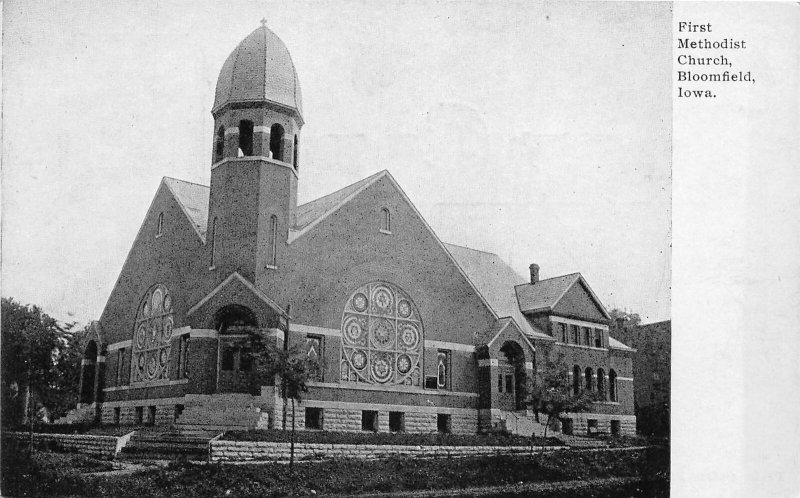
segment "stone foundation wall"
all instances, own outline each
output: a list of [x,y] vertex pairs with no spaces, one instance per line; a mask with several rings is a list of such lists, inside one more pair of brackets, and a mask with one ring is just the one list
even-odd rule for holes
[[614,415],[594,413],[567,413],[562,419],[572,420],[572,434],[580,436],[588,435],[588,420],[597,420],[597,432],[612,434],[612,430],[611,426],[613,421],[618,421],[620,426],[619,431],[620,435],[632,436],[636,435],[636,417],[631,415]]
[[[362,430],[362,410],[338,408],[322,408],[322,429],[329,431],[357,432]],[[413,407],[408,407],[410,411],[403,411],[403,423],[402,432],[415,433],[434,433],[438,431],[437,422],[437,413],[431,412],[412,412]],[[450,431],[455,434],[475,434],[478,430],[478,415],[476,410],[474,413],[456,413],[450,414]],[[390,432],[390,410],[380,410],[380,405],[376,405],[377,419],[377,432]],[[312,403],[297,406],[295,419],[297,429],[305,429],[305,408],[315,408]],[[280,406],[276,406],[273,416],[275,428],[281,428],[281,413]],[[291,423],[291,407],[287,409],[287,428]]]
[[[358,458],[362,459],[381,458],[394,455],[425,457],[453,457],[470,455],[523,454],[530,452],[530,447],[474,446],[414,446],[392,445],[361,445],[310,443],[296,443],[295,448],[295,458],[298,460],[322,457]],[[211,442],[211,461],[288,460],[290,456],[290,444],[274,442],[250,442],[218,440]]]
[[[141,424],[151,424],[161,426],[169,426],[175,421],[175,404],[169,404],[167,405],[142,405],[142,417]],[[138,423],[136,417],[136,406],[120,406],[119,425],[133,425]],[[114,417],[115,407],[109,406],[103,406],[101,410],[101,423],[111,425],[115,423]],[[151,406],[155,406],[155,420],[151,422],[149,408]]]
[[[34,445],[38,447],[53,448],[96,456],[109,459],[113,459],[130,438],[130,434],[118,437],[112,436],[79,435],[73,434],[56,434],[34,433]],[[29,434],[17,432],[4,433],[4,438],[10,438],[24,443],[29,440]]]

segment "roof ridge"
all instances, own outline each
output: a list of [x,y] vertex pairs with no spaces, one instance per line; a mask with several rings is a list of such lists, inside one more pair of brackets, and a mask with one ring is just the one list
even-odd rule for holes
[[[573,273],[572,273],[556,276],[538,280],[536,283],[544,282],[550,280],[567,277],[576,276],[581,276],[580,272],[575,272]],[[526,283],[521,283],[514,286],[517,287],[527,285],[536,285],[527,281]]]
[[210,186],[206,185],[177,178],[168,176],[164,176],[163,178],[169,180],[179,181],[180,182],[199,186],[207,188],[210,188]]
[[329,193],[315,199],[308,201],[303,204],[296,206],[299,208],[303,207],[315,202],[320,201],[343,191],[349,188],[353,187],[362,182],[364,182],[382,173],[389,173],[386,169],[380,171],[369,176],[363,178]]
[[447,245],[458,247],[470,250],[476,252],[478,252],[495,256],[499,258],[501,257],[496,253],[479,249],[476,249],[471,247],[453,243],[447,242],[442,242]]

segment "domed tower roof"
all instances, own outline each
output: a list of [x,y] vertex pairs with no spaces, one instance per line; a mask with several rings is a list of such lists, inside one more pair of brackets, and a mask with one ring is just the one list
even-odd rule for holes
[[214,113],[226,104],[268,101],[295,110],[302,123],[302,100],[299,82],[293,62],[286,46],[272,31],[263,26],[254,31],[243,40],[229,56],[223,65],[217,81],[214,105],[212,109]]

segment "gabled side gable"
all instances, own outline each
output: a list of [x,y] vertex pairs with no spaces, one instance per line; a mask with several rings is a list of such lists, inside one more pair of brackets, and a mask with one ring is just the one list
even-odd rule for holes
[[[368,282],[383,281],[394,283],[406,292],[421,309],[426,335],[428,339],[472,345],[475,329],[488,329],[497,320],[497,315],[388,172],[381,172],[360,188],[293,239],[290,246],[292,257],[274,273],[265,272],[263,278],[257,279],[256,285],[281,303],[291,302],[293,315],[304,324],[339,329],[343,310],[351,292]],[[389,210],[391,217],[391,230],[382,229],[383,209]],[[428,336],[426,332],[436,330],[438,337]]]
[[[163,179],[151,203],[125,260],[99,321],[110,343],[130,339],[138,304],[144,294],[152,285],[161,284],[166,286],[172,297],[173,309],[182,316],[189,302],[195,300],[194,294],[203,291],[201,282],[186,283],[189,276],[201,274],[203,241],[198,236],[197,228],[187,216],[183,208]],[[157,236],[158,220],[163,212],[162,234]],[[176,321],[178,327],[183,325]]]
[[556,302],[552,309],[552,313],[557,315],[597,322],[605,322],[610,318],[605,308],[589,287],[585,280],[581,277],[574,282]]
[[287,317],[286,312],[276,303],[238,273],[234,272],[210,292],[191,307],[186,313],[196,328],[212,328],[214,313],[227,305],[237,305],[244,306],[251,310],[258,317],[259,326],[263,328],[272,328],[277,327],[280,320]]

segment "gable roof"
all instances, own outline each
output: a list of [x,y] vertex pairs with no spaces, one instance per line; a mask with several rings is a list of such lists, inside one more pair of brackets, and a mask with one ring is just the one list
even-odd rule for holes
[[207,228],[210,187],[169,177],[164,177],[162,181],[168,188],[176,199],[202,241],[205,241],[205,237]]
[[190,316],[227,286],[233,283],[239,283],[256,296],[261,301],[271,308],[284,318],[289,316],[286,311],[265,294],[256,287],[238,272],[234,271],[224,280],[206,295],[202,298],[187,311],[186,316]]
[[552,311],[558,303],[572,286],[579,282],[582,284],[606,319],[610,319],[610,315],[580,273],[570,274],[541,280],[533,284],[528,282],[517,285],[515,290],[521,311],[525,313],[529,312]]
[[531,325],[520,309],[514,285],[522,283],[525,279],[508,266],[500,257],[495,254],[452,244],[445,244],[447,249],[485,300],[500,318],[508,317],[513,320],[522,332],[530,337],[547,340],[554,340],[549,335]]
[[[388,174],[388,171],[383,170],[343,188],[320,198],[306,203],[297,207],[295,225],[293,229],[304,233],[306,229],[318,223],[323,219],[337,210],[359,192],[380,178]],[[301,234],[297,234],[296,238]]]
[[636,352],[636,349],[632,348],[617,340],[610,336],[609,337],[609,348],[621,350],[626,351]]

